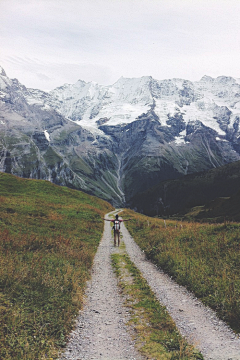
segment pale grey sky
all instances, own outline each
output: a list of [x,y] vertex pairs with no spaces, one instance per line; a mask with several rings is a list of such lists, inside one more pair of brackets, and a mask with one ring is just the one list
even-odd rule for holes
[[240,0],[48,0],[0,0],[0,64],[11,78],[16,77],[26,86],[48,90],[66,83],[74,83],[79,79],[87,81],[95,81],[101,84],[112,84],[121,77],[138,77],[150,75],[159,80],[175,77],[198,81],[203,75],[213,76],[226,75],[240,78]]

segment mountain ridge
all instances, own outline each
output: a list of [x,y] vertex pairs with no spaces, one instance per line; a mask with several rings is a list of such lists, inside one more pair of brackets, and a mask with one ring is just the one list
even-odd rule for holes
[[[214,112],[219,107],[227,105],[231,108],[230,112],[235,113],[240,111],[239,104],[240,80],[229,77],[220,76],[214,79],[205,75],[199,82],[192,82],[188,80],[178,79],[156,80],[149,76],[138,78],[121,78],[112,85],[104,86],[90,82],[85,84],[86,89],[84,95],[87,99],[95,101],[96,91],[101,88],[100,94],[97,94],[97,99],[101,94],[101,100],[104,100],[106,96],[108,100],[99,105],[106,106],[109,101],[112,107],[114,101],[118,106],[122,106],[121,101],[125,100],[125,105],[141,105],[138,116],[148,111],[153,105],[156,109],[162,125],[166,125],[167,120],[166,115],[172,111],[174,113],[181,112],[181,109],[186,112],[187,106],[196,101],[199,108],[194,111],[201,109],[204,105],[198,100],[204,100],[204,96],[208,100],[207,104],[210,110]],[[56,99],[59,98],[66,101],[66,93],[69,87],[71,91],[71,100],[78,102],[82,97],[79,92],[74,100],[75,93],[72,90],[78,83],[71,85],[65,85],[64,89],[58,88],[50,92]],[[122,116],[119,121],[114,124],[127,123],[136,119],[135,112],[131,118],[131,110],[132,111],[131,107],[126,109],[130,114],[127,118]],[[106,117],[107,113],[107,109],[103,109],[102,113],[93,113],[89,118],[91,121],[94,117],[98,120],[102,117]],[[119,114],[116,109],[112,109],[110,116],[124,115],[122,107]],[[164,101],[171,101],[176,102],[164,111],[164,106],[171,105],[168,103],[162,103],[158,104],[159,100]],[[84,113],[84,107],[79,116],[79,121],[81,121],[81,117]],[[76,120],[76,113],[74,113],[71,118]],[[93,87],[97,88],[95,93]],[[110,119],[110,125],[113,124]],[[158,108],[162,105],[162,109]]]
[[12,173],[19,176],[46,179],[60,185],[66,185],[98,196],[109,201],[117,206],[126,204],[135,194],[166,180],[178,178],[191,173],[208,170],[240,159],[240,80],[223,76],[215,79],[205,76],[197,82],[181,79],[156,80],[149,76],[133,79],[120,78],[115,84],[107,86],[81,81],[71,85],[66,84],[48,93],[41,90],[27,88],[16,79],[10,80],[2,68],[0,75],[0,171]]

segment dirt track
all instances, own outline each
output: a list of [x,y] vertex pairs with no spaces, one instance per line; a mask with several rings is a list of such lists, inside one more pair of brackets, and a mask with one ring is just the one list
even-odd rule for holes
[[78,317],[75,331],[71,333],[71,338],[67,348],[61,359],[75,360],[79,359],[101,359],[108,360],[143,359],[137,352],[126,325],[128,318],[127,308],[123,306],[123,300],[120,294],[116,277],[113,271],[110,257],[112,252],[117,251],[113,246],[113,241],[111,233],[111,227],[109,222],[105,222],[104,233],[94,260],[91,280],[87,283],[86,298],[86,304],[83,310]]
[[[102,239],[95,257],[91,280],[87,286],[85,307],[78,317],[75,330],[72,334],[67,348],[61,359],[71,360],[84,359],[102,359],[106,360],[129,359],[144,359],[141,355],[136,351],[126,324],[129,317],[118,289],[116,278],[112,270],[110,256],[114,250],[110,224],[106,222]],[[179,286],[160,270],[146,260],[144,255],[131,237],[123,224],[122,232],[127,251],[131,259],[140,270],[161,303],[166,306],[181,333],[202,352],[205,360],[240,360],[240,339],[221,321],[216,317],[213,311],[206,307],[184,288]]]

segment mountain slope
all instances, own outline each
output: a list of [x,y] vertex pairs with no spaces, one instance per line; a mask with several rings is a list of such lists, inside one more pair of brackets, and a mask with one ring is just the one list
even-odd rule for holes
[[178,178],[186,174],[210,169],[240,159],[239,152],[240,137],[239,128],[240,102],[240,80],[229,77],[219,77],[215,79],[206,76],[196,83],[180,79],[162,80],[156,80],[151,77],[143,77],[139,79],[120,79],[114,84],[110,86],[102,86],[95,83],[85,83],[80,81],[73,85],[65,85],[51,92],[51,105],[63,114],[78,123],[94,132],[102,131],[105,135],[110,135],[113,140],[113,151],[118,156],[120,165],[119,171],[120,177],[119,183],[127,201],[136,193],[144,190],[164,180]]
[[113,210],[112,206],[102,200],[79,191],[57,186],[47,181],[43,181],[19,178],[9,174],[0,173],[0,310],[0,358],[5,360],[16,359],[30,359],[57,358],[58,352],[64,345],[78,313],[83,304],[83,295],[86,281],[89,277],[93,259],[102,236],[103,226],[102,218],[106,212]]
[[7,172],[25,177],[47,179],[55,183],[83,190],[107,200],[116,205],[122,205],[135,195],[165,180],[179,178],[185,175],[221,166],[240,159],[240,134],[239,130],[240,102],[240,80],[229,77],[220,77],[216,79],[204,76],[198,83],[180,79],[156,80],[151,77],[144,77],[137,79],[119,79],[114,85],[104,86],[79,80],[76,84],[70,85],[66,84],[48,93],[35,89],[27,89],[15,79],[9,79],[2,68],[0,71],[0,171]]
[[76,189],[80,189],[106,199],[117,202],[121,202],[121,194],[115,183],[115,171],[114,160],[115,156],[112,152],[111,140],[104,136],[96,142],[96,136],[63,116],[44,102],[48,94],[38,90],[27,89],[15,79],[10,80],[2,68],[0,78],[0,171],[10,173],[27,178],[44,179],[51,181],[59,185],[65,185]]
[[240,222],[240,190],[229,197],[221,197],[206,203],[205,205],[198,208],[194,208],[184,215],[185,218],[190,218],[198,221],[217,222],[235,221]]
[[[145,192],[137,194],[130,200],[129,205],[137,211],[151,216],[160,215],[160,216],[179,213],[184,214],[193,207],[198,206],[202,206],[219,197],[228,197],[232,196],[240,190],[240,161],[238,161],[215,169],[204,172],[185,176],[180,179],[166,181],[161,183],[157,186]],[[224,216],[228,214],[226,210],[221,211],[217,212],[221,215],[225,212]],[[202,214],[197,217],[207,217],[206,213]],[[211,203],[209,205],[211,209]]]

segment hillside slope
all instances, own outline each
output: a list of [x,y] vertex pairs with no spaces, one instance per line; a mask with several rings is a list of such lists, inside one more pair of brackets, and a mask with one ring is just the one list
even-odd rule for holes
[[[240,333],[240,301],[239,297],[240,285],[240,268],[239,264],[240,254],[239,242],[240,228],[240,224],[233,223],[227,224],[212,224],[167,220],[163,221],[162,219],[150,218],[129,210],[123,213],[124,218],[130,217],[133,219],[127,223],[127,227],[131,235],[149,260],[156,264],[161,270],[169,274],[178,284],[186,287],[199,299],[205,304],[216,311],[221,319],[229,323],[236,332]],[[222,355],[205,357],[208,359],[220,359]],[[178,313],[180,304],[178,295],[176,298]],[[218,327],[214,321],[214,327],[218,332]],[[193,317],[188,317],[188,321],[192,321]],[[195,330],[197,327],[195,321],[193,321]],[[224,360],[229,357],[225,353]],[[238,345],[240,349],[239,337],[238,339]],[[225,346],[227,342],[221,341]],[[219,333],[218,339],[222,338]],[[235,353],[239,355],[239,350]],[[179,290],[175,289],[175,293]]]
[[184,214],[184,218],[189,218],[199,221],[218,222],[235,221],[240,222],[240,190],[238,192],[229,197],[221,197],[211,201],[200,207],[191,209],[188,213]]
[[56,358],[58,351],[65,343],[73,324],[73,320],[81,307],[85,283],[89,276],[89,271],[103,231],[103,215],[113,209],[111,205],[101,200],[78,191],[58,186],[46,181],[22,179],[9,174],[0,173],[0,340],[1,344],[0,353],[0,358],[7,360],[14,359],[43,359]]
[[[240,185],[240,160],[227,165],[204,172],[185,176],[180,179],[171,180],[162,182],[157,186],[152,188],[145,192],[138,194],[131,199],[129,205],[137,211],[152,216],[158,215],[162,216],[167,215],[172,215],[178,213],[184,214],[191,208],[197,206],[202,206],[219,197],[230,197],[239,191]],[[226,211],[224,215],[228,215]]]

